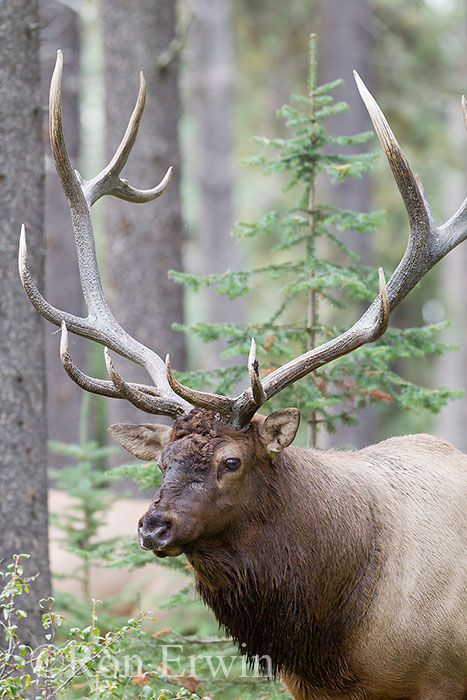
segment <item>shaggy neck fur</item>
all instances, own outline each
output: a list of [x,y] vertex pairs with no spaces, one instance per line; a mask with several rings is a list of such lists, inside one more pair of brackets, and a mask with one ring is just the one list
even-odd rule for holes
[[[241,651],[253,662],[256,657],[269,656],[274,675],[279,673],[307,690],[324,689],[350,693],[358,684],[358,677],[349,660],[355,631],[363,624],[375,595],[383,558],[375,508],[368,505],[369,499],[358,498],[358,491],[340,470],[331,470],[320,462],[319,453],[290,448],[282,453],[266,474],[261,470],[252,477],[258,481],[256,502],[246,504],[244,517],[215,543],[203,544],[187,555],[194,568],[198,590],[204,601],[213,611],[218,621],[237,642]],[[263,659],[262,666],[267,669],[268,662]]]

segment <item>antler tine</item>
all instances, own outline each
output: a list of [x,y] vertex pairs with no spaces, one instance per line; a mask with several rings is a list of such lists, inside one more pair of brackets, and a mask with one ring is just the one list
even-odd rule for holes
[[[396,307],[421,278],[450,251],[467,237],[467,198],[457,212],[444,224],[438,228],[434,224],[429,207],[419,178],[414,175],[380,108],[356,72],[354,73],[359,91],[368,111],[378,137],[385,153],[404,202],[409,219],[410,233],[407,248],[401,261],[388,283],[388,291],[391,310]],[[467,106],[464,97],[462,104],[464,119],[467,119]]]
[[254,401],[259,407],[267,401],[267,397],[259,377],[259,365],[256,356],[256,343],[255,338],[252,338],[248,360],[248,369],[250,384]]
[[69,351],[68,333],[65,321],[62,321],[61,326],[60,355],[61,362],[63,367],[71,379],[81,388],[87,391],[108,397],[115,398],[120,398],[119,393],[111,381],[101,380],[91,377],[83,372],[74,364]]
[[[354,72],[357,85],[389,163],[409,217],[410,232],[407,248],[401,261],[386,286],[381,268],[379,272],[380,282],[380,294],[357,322],[340,336],[308,352],[277,369],[262,380],[262,387],[268,399],[289,385],[312,371],[366,343],[372,342],[382,335],[387,326],[390,313],[433,266],[453,248],[467,238],[467,198],[452,218],[438,228],[434,224],[420,181],[413,173],[381,110],[359,76]],[[240,425],[245,425],[251,418],[255,410],[254,401],[248,391],[236,398],[233,411],[234,421]],[[461,102],[467,127],[467,102],[464,97]]]
[[196,406],[219,413],[223,417],[230,419],[234,403],[234,399],[229,398],[224,396],[211,393],[194,390],[182,384],[177,380],[172,372],[169,354],[166,357],[166,373],[169,384],[173,391],[194,406]]
[[378,333],[373,340],[378,339],[386,330],[389,324],[390,310],[390,305],[388,296],[388,292],[385,280],[383,267],[378,268],[379,286],[379,296],[378,300],[380,305],[380,313],[377,332]]
[[[354,71],[354,77],[360,94],[367,109],[376,133],[387,158],[404,203],[408,215],[410,231],[407,248],[399,265],[389,283],[389,296],[391,309],[395,308],[419,279],[419,268],[424,267],[421,277],[430,268],[431,249],[436,229],[434,225],[429,205],[425,197],[421,182],[413,173],[408,162],[399,145],[383,113],[375,100],[356,71]],[[406,290],[410,280],[413,272],[413,284]],[[404,274],[404,280],[400,279],[402,270]]]
[[[69,351],[68,334],[65,321],[61,325],[60,357],[63,367],[71,379],[83,389],[90,392],[112,398],[127,399],[130,393],[138,394],[139,400],[136,406],[147,413],[167,415],[174,417],[183,414],[183,409],[160,397],[155,389],[141,384],[112,381],[93,378],[83,372],[74,364]],[[119,377],[113,365],[115,376]]]
[[63,319],[77,327],[81,322],[82,326],[82,335],[84,335],[86,324],[85,320],[67,313],[59,310],[48,302],[42,295],[38,289],[30,273],[28,262],[27,248],[25,227],[23,223],[21,227],[19,244],[18,259],[18,268],[21,281],[24,289],[31,302],[38,312],[48,320],[56,325],[60,325]]
[[129,185],[127,181],[119,177],[122,170],[127,161],[137,135],[146,100],[146,84],[142,70],[140,76],[140,86],[137,100],[126,130],[121,142],[109,164],[95,177],[91,180],[83,182],[83,188],[90,205],[94,204],[99,198],[106,194],[111,195],[135,203],[146,203],[158,197],[164,192],[172,177],[173,168],[169,167],[162,181],[152,189],[146,190],[137,189]]
[[[341,356],[345,355],[363,345],[377,340],[385,331],[388,325],[390,312],[388,293],[382,268],[379,268],[379,295],[368,309],[354,325],[343,333],[330,341],[307,352],[278,368],[264,378],[261,382],[264,394],[268,400],[288,386],[318,368]],[[241,428],[248,424],[258,407],[249,389],[235,399],[235,403],[232,413],[232,422]]]
[[[24,226],[20,238],[19,261],[20,276],[27,295],[37,310],[48,320],[57,325],[65,321],[68,330],[98,342],[144,367],[153,380],[162,399],[172,404],[172,414],[179,414],[190,410],[191,406],[173,392],[168,383],[165,372],[165,363],[157,354],[133,338],[121,327],[113,316],[104,297],[97,262],[90,210],[92,196],[88,201],[89,186],[72,167],[67,150],[63,132],[61,102],[61,86],[63,67],[63,55],[58,51],[50,88],[49,129],[52,152],[57,172],[70,209],[77,251],[79,272],[84,296],[89,313],[86,318],[81,318],[57,309],[48,303],[40,293],[30,275],[27,262],[27,253]],[[144,79],[142,79],[138,100],[125,136],[114,158],[104,172],[106,176],[98,186],[100,195],[107,193],[106,186],[116,178],[127,159],[137,133],[137,128],[144,104]],[[98,393],[113,391],[116,389],[84,375],[76,369],[75,375],[85,388]],[[151,195],[158,196],[170,179],[170,168],[163,182]],[[152,394],[151,387],[142,386],[143,393]]]
[[143,390],[136,385],[125,382],[116,369],[111,359],[108,348],[104,348],[104,352],[106,367],[111,380],[119,395],[129,401],[138,408],[148,413],[159,415],[166,415],[175,418],[179,417],[185,412],[183,408],[175,403],[160,396],[149,395]]

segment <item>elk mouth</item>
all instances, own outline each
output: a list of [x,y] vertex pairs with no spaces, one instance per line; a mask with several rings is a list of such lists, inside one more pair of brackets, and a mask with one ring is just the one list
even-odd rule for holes
[[158,546],[146,548],[141,545],[143,549],[150,549],[156,558],[175,557],[180,555],[183,553],[188,553],[192,548],[190,542],[183,542],[177,541],[176,537],[170,531],[167,538],[164,542],[159,541]]
[[165,544],[161,545],[157,548],[152,549],[153,554],[158,558],[172,557],[179,556],[184,551],[182,546],[172,540],[168,540]]
[[191,539],[190,541],[186,542],[178,543],[174,541],[169,542],[165,545],[157,549],[152,549],[154,556],[159,558],[172,557],[178,556],[182,554],[190,555],[196,548],[196,546]]
[[152,551],[154,555],[159,558],[164,558],[169,556],[173,557],[178,556],[183,553],[184,550],[182,546],[178,544],[170,542],[162,548],[154,549]]

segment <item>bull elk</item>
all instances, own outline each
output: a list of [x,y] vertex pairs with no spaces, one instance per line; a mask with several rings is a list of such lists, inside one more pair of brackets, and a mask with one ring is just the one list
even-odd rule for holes
[[[90,315],[83,319],[54,308],[40,295],[28,271],[25,235],[22,229],[19,256],[20,275],[29,300],[44,317],[62,328],[61,359],[66,372],[84,389],[113,398],[126,399],[147,413],[171,416],[174,425],[111,425],[111,435],[139,459],[159,461],[163,477],[152,504],[139,522],[140,545],[160,557],[186,555],[192,566],[200,595],[248,657],[265,656],[296,700],[436,700],[467,700],[467,457],[442,440],[425,434],[393,438],[356,452],[305,450],[291,446],[300,421],[296,407],[277,411],[266,417],[255,414],[272,396],[317,368],[383,335],[391,312],[433,265],[467,237],[467,200],[443,226],[435,227],[420,181],[413,174],[385,118],[358,75],[356,80],[408,212],[410,233],[406,252],[387,285],[381,271],[379,295],[353,326],[334,339],[311,350],[260,378],[253,340],[248,361],[249,387],[234,398],[192,390],[177,381],[169,363],[123,331],[105,301],[98,272],[89,209],[104,194],[142,203],[159,196],[170,181],[170,168],[159,186],[147,191],[133,188],[120,175],[134,143],[145,102],[145,82],[141,74],[139,96],[123,140],[109,164],[93,179],[85,182],[70,164],[63,136],[60,97],[62,58],[59,52],[50,90],[50,136],[56,168],[71,210],[83,291]],[[68,348],[67,330],[104,344],[109,380],[90,378],[73,364]],[[153,386],[125,382],[112,363],[108,348],[146,368]]]

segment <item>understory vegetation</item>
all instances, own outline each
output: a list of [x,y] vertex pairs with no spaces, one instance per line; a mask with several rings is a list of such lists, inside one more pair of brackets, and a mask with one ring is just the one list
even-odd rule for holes
[[[135,537],[101,541],[98,534],[112,501],[112,481],[131,478],[143,492],[158,487],[159,472],[156,464],[128,463],[106,472],[100,467],[110,451],[84,436],[79,446],[55,443],[51,446],[67,463],[52,475],[55,484],[70,495],[73,505],[53,522],[62,535],[62,545],[78,557],[77,569],[68,573],[81,582],[81,597],[61,594],[41,601],[45,641],[39,645],[21,643],[22,599],[35,582],[24,578],[21,553],[10,563],[4,562],[1,575],[0,619],[6,644],[0,654],[0,699],[22,697],[103,700],[122,698],[161,700],[212,697],[221,700],[283,698],[288,696],[275,679],[263,679],[256,667],[250,667],[194,595],[187,565],[184,557],[159,560],[157,566],[168,567],[180,577],[177,591],[158,609],[165,610],[163,621],[157,620],[157,613],[139,612],[127,620],[112,613],[109,603],[89,602],[91,566],[136,569],[150,563],[157,571],[153,555],[139,548]],[[256,338],[261,373],[265,374],[291,358],[338,334],[349,318],[348,309],[365,308],[378,293],[377,270],[360,264],[358,257],[342,240],[341,233],[352,230],[368,236],[381,226],[383,212],[364,213],[339,209],[320,196],[318,174],[327,176],[336,187],[344,178],[359,177],[372,166],[375,156],[367,153],[341,154],[341,146],[361,147],[369,138],[368,132],[347,137],[328,133],[325,120],[348,109],[344,103],[333,103],[332,91],[340,82],[317,85],[317,38],[311,37],[308,90],[305,95],[292,95],[291,102],[278,112],[287,125],[289,137],[257,140],[267,153],[249,161],[270,176],[285,174],[284,207],[265,213],[257,221],[239,223],[234,234],[270,249],[263,266],[202,277],[173,272],[173,278],[195,290],[207,284],[230,299],[249,294],[265,294],[274,302],[262,319],[244,324],[196,324],[182,329],[207,341],[225,339],[225,357],[240,357],[239,363],[213,372],[191,372],[180,377],[192,385],[212,384],[219,393],[230,393],[245,374],[245,361],[252,335]],[[445,388],[427,389],[405,379],[396,364],[402,358],[422,358],[446,349],[438,339],[441,324],[418,328],[390,328],[383,338],[315,372],[312,377],[285,390],[267,407],[298,406],[308,429],[301,442],[316,446],[319,427],[332,433],[339,424],[356,422],[355,414],[368,404],[393,402],[406,411],[438,411],[454,394]]]
[[[344,102],[334,103],[332,93],[343,81],[338,80],[322,85],[317,85],[317,36],[311,35],[308,90],[305,95],[292,94],[291,103],[278,110],[278,117],[285,122],[288,138],[256,138],[266,153],[249,159],[247,164],[262,168],[264,174],[279,180],[285,175],[281,208],[265,213],[256,221],[239,223],[233,233],[263,251],[264,263],[258,267],[202,276],[171,271],[172,278],[196,292],[204,286],[214,286],[217,293],[231,299],[245,296],[249,307],[258,308],[258,298],[262,299],[263,317],[246,323],[197,323],[177,327],[207,343],[224,339],[224,358],[241,358],[222,370],[189,372],[184,378],[188,383],[211,384],[218,393],[232,394],[238,381],[246,379],[246,361],[252,336],[256,339],[260,373],[263,377],[290,360],[334,338],[349,327],[378,294],[378,270],[360,263],[358,254],[346,244],[344,234],[354,232],[363,237],[377,232],[384,220],[384,211],[362,212],[342,209],[327,203],[329,189],[350,178],[359,178],[372,167],[376,154],[358,151],[374,134],[369,132],[346,136],[328,133],[326,121],[349,110]],[[314,371],[307,380],[295,383],[270,400],[265,408],[271,411],[281,407],[295,406],[300,409],[303,423],[307,423],[306,446],[316,446],[319,429],[332,433],[342,424],[357,424],[357,414],[370,404],[390,403],[406,412],[437,411],[456,395],[445,387],[428,388],[408,380],[399,369],[398,361],[413,358],[420,360],[443,353],[448,347],[439,341],[439,334],[447,324],[439,323],[418,327],[400,329],[392,324],[380,339]],[[357,152],[348,153],[350,146]],[[386,280],[392,271],[386,270]]]

